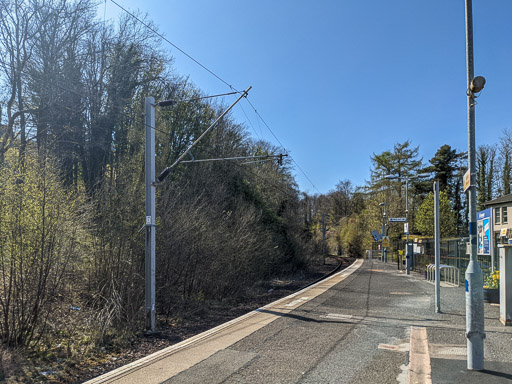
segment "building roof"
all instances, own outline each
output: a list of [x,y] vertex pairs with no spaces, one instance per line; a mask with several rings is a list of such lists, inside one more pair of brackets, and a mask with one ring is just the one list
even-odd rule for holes
[[512,194],[507,194],[509,195],[502,196],[490,201],[485,202],[483,205],[487,207],[490,206],[507,203],[512,203]]

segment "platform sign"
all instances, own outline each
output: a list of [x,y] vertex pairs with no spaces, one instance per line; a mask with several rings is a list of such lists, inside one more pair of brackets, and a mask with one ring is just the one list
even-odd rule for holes
[[406,222],[407,220],[408,219],[401,217],[403,218],[389,218],[389,222]]
[[493,233],[492,212],[491,208],[486,209],[477,213],[477,255],[491,255]]

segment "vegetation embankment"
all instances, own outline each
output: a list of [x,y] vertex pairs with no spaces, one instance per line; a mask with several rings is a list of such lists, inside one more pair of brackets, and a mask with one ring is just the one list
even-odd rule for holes
[[[144,97],[178,100],[175,106],[158,109],[156,117],[156,169],[161,170],[172,163],[209,126],[225,107],[223,103],[199,98],[204,95],[196,86],[173,71],[172,59],[160,46],[158,37],[134,19],[124,15],[115,25],[96,18],[98,2],[90,0],[0,1],[0,205],[0,378],[15,380],[18,366],[32,366],[25,377],[30,382],[66,375],[44,367],[90,363],[89,357],[130,344],[144,326],[144,232],[139,231],[144,224]],[[289,159],[281,165],[274,160],[248,163],[233,161],[180,165],[157,190],[157,226],[156,305],[159,327],[186,322],[202,313],[210,304],[242,299],[257,283],[281,276],[302,273],[319,261],[320,245],[315,239],[311,221],[291,171]],[[260,139],[251,139],[245,126],[226,116],[193,150],[195,159],[279,154],[285,150]]]

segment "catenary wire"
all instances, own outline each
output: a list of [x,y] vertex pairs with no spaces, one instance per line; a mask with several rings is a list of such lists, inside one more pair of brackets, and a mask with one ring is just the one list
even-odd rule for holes
[[[217,97],[227,96],[230,95],[238,94],[241,92],[235,91],[236,92],[231,92],[227,93],[212,95],[198,97],[189,99],[181,100],[172,100],[177,103],[186,102],[190,102],[195,101],[212,98]],[[166,100],[163,100],[155,103],[157,104],[160,102],[164,101]]]
[[[292,199],[299,198],[298,195],[299,194],[295,195],[289,191],[287,191],[281,186],[276,184],[274,181],[260,175],[250,169],[250,167],[246,166],[242,163],[237,160],[233,159],[226,159],[226,162],[236,166],[243,172],[246,172],[252,175],[256,178],[262,181],[266,186],[278,191],[284,195]],[[211,149],[204,148],[204,154],[211,157],[216,157],[220,156],[216,153],[212,153]],[[198,164],[194,163],[188,163],[191,164]]]
[[243,108],[242,104],[238,104],[239,108],[241,109],[253,131],[260,141],[262,139],[258,134],[251,121]]
[[[298,196],[294,195],[290,192],[285,190],[280,186],[271,181],[267,178],[260,175],[250,169],[250,167],[247,167],[240,163],[236,160],[227,160],[229,163],[234,165],[239,168],[244,172],[248,172],[265,183],[267,186],[272,188],[291,198],[298,198]],[[205,152],[210,156],[217,156],[210,151],[206,150]]]
[[168,43],[187,57],[201,67],[211,74],[230,88],[238,92],[240,92],[230,84],[204,65],[183,50],[169,40],[163,35],[157,31],[148,24],[143,21],[135,15],[116,2],[115,0],[111,0],[114,4],[120,8],[129,15],[135,19],[139,22],[158,36]]
[[[114,0],[111,0],[114,4],[154,33],[183,54],[198,65],[222,82],[226,85],[231,89],[236,91],[238,93],[242,93],[239,91],[225,80],[204,65],[173,43],[163,35],[132,13],[130,12]],[[284,147],[280,140],[277,137],[266,122],[259,113],[254,106],[246,96],[246,99],[251,106],[254,110],[256,114],[261,120],[264,124],[281,146],[283,150],[287,153],[297,167],[310,183],[319,194],[322,194],[319,190],[309,177],[304,171],[293,157],[289,153]]]
[[298,167],[301,172],[307,179],[319,194],[321,194],[321,193],[316,186],[307,175],[296,161],[289,153],[281,142],[274,133],[270,127],[262,117],[251,102],[248,97],[246,99],[249,104],[254,110],[256,114],[277,141],[281,146],[281,147],[289,156],[292,160],[294,164]]

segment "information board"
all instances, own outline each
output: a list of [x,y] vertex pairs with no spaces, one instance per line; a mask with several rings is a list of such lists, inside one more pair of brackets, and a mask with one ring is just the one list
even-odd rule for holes
[[492,212],[491,207],[487,209],[477,213],[477,251],[478,255],[489,255],[491,254],[493,230],[492,219]]

